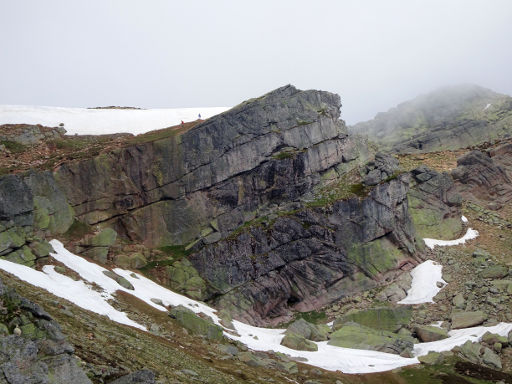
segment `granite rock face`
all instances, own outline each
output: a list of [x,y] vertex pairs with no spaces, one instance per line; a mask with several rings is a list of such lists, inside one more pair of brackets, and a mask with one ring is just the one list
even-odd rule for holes
[[421,166],[411,172],[412,178],[412,182],[408,197],[409,210],[418,236],[441,239],[452,239],[457,237],[462,231],[461,214],[462,198],[449,174],[436,172],[425,166]]
[[363,180],[363,183],[368,186],[376,185],[381,182],[394,176],[398,169],[399,163],[397,159],[390,155],[384,154],[379,152],[375,156],[374,160],[368,163],[365,170],[366,174]]
[[[247,101],[182,133],[170,134],[154,140],[122,147],[85,160],[64,163],[52,172],[34,172],[28,176],[1,176],[0,181],[0,220],[4,217],[9,220],[16,216],[19,225],[32,226],[53,234],[65,232],[73,222],[73,217],[86,224],[112,227],[123,238],[150,246],[185,245],[198,240],[208,243],[217,241],[245,222],[248,217],[274,205],[295,200],[324,180],[321,175],[328,171],[344,171],[358,162],[360,146],[348,137],[345,126],[339,118],[340,99],[338,95],[319,91],[301,91],[291,86],[285,86],[256,99]],[[10,202],[9,196],[20,197]]]
[[208,285],[210,293],[207,299],[212,300],[219,306],[235,312],[238,318],[253,324],[276,323],[287,319],[292,310],[309,311],[356,292],[372,287],[386,275],[397,273],[415,264],[416,260],[412,256],[415,250],[414,228],[408,214],[407,199],[409,176],[405,175],[374,188],[366,198],[339,201],[329,207],[316,209],[303,209],[280,216],[265,225],[254,225],[235,237],[227,238],[188,257]]
[[487,202],[489,208],[494,209],[499,208],[512,200],[512,180],[510,172],[512,172],[512,164],[509,163],[512,158],[512,145],[506,145],[495,149],[490,153],[479,151],[472,151],[466,154],[457,160],[457,168],[451,172],[460,192],[466,200]]

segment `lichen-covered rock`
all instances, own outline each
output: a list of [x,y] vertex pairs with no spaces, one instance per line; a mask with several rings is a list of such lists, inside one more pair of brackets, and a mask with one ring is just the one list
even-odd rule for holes
[[501,370],[502,368],[502,363],[500,357],[490,349],[488,348],[484,348],[484,351],[482,357],[482,362],[487,365],[493,368]]
[[198,272],[190,262],[188,259],[183,259],[173,263],[173,264],[166,269],[170,287],[174,290],[181,292],[194,299],[201,300],[206,297],[207,289],[205,281],[200,276]]
[[508,344],[508,340],[506,336],[502,336],[497,334],[489,333],[491,332],[486,332],[482,337],[481,341],[487,344],[492,346],[496,343],[499,343],[503,345],[501,346],[507,346]]
[[222,340],[223,336],[223,331],[221,327],[215,324],[209,318],[208,320],[197,316],[194,312],[183,306],[180,305],[173,308],[168,314],[177,321],[181,326],[195,334],[199,335],[211,340]]
[[380,307],[363,310],[353,310],[339,318],[335,319],[333,326],[333,330],[339,330],[345,323],[353,322],[370,328],[392,332],[396,332],[401,328],[409,324],[412,314],[411,308],[406,306],[400,306],[398,307]]
[[356,323],[347,323],[331,334],[328,344],[340,347],[362,349],[367,349],[396,354],[401,354],[412,351],[413,345],[411,338],[401,336],[391,332],[369,328]]
[[469,312],[461,311],[453,311],[451,317],[451,328],[454,329],[466,328],[479,325],[483,323],[487,319],[487,315],[481,311],[467,311]]
[[117,232],[111,228],[105,228],[99,233],[84,243],[84,245],[87,245],[95,247],[108,247],[114,244],[117,238]]
[[491,265],[486,268],[480,272],[481,277],[488,279],[499,279],[507,276],[508,274],[508,268],[504,266],[500,265]]
[[417,326],[414,330],[421,342],[429,342],[441,340],[449,337],[447,330],[441,328],[430,326]]
[[303,337],[309,340],[316,341],[324,341],[328,339],[328,334],[330,333],[330,329],[326,324],[318,325],[310,323],[303,319],[299,319],[290,324],[285,332],[288,333],[298,335]]
[[444,359],[442,354],[438,352],[429,352],[427,355],[419,356],[418,359],[422,364],[431,365],[441,364],[442,363]]
[[435,171],[431,170],[425,166],[420,166],[411,172],[413,178],[411,187],[408,194],[409,211],[418,236],[424,238],[432,238],[449,240],[457,237],[462,232],[461,211],[461,205],[462,201],[460,196],[455,189],[454,183],[451,177],[447,174],[442,174]]
[[147,259],[143,254],[139,252],[128,254],[124,253],[119,255],[115,255],[114,263],[122,268],[127,268],[140,269],[147,265]]
[[318,351],[318,345],[305,338],[304,336],[292,333],[286,333],[281,342],[281,345],[285,346],[289,348],[297,350],[312,351]]
[[121,286],[125,288],[130,290],[134,290],[133,286],[128,280],[121,276],[109,270],[106,270],[102,272],[104,274],[115,281]]

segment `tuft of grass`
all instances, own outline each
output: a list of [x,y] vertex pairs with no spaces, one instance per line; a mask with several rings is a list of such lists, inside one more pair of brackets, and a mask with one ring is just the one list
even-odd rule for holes
[[0,144],[4,145],[6,149],[7,149],[12,153],[20,153],[24,152],[27,148],[27,147],[17,142],[8,140],[2,140],[4,141],[0,141]]
[[366,187],[361,183],[357,183],[355,184],[351,184],[349,187],[349,192],[353,194],[360,197],[365,197],[367,194],[367,187]]
[[294,158],[294,153],[285,151],[282,151],[277,154],[272,156],[274,159],[279,160],[283,160],[287,159]]
[[314,311],[306,312],[301,312],[296,315],[296,319],[303,319],[308,322],[311,323],[316,324],[325,323],[327,320],[327,316],[325,312],[321,311],[317,311],[313,310]]
[[304,120],[297,119],[297,123],[299,127],[300,126],[312,124],[312,122]]
[[176,261],[186,257],[190,255],[193,252],[189,249],[188,251],[185,246],[186,245],[168,245],[160,247],[157,249],[163,252],[168,256],[171,257]]
[[168,245],[157,248],[165,254],[165,258],[161,259],[154,260],[150,260],[144,267],[140,268],[140,272],[146,273],[151,270],[155,268],[167,266],[171,265],[175,262],[187,257],[192,253],[192,250],[187,250],[185,245]]

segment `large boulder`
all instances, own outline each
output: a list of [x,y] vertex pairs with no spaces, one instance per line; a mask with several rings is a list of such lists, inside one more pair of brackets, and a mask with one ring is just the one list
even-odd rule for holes
[[470,341],[468,341],[461,346],[454,349],[454,351],[459,352],[462,357],[476,364],[485,365],[494,369],[502,369],[502,363],[500,357],[489,348],[485,347],[478,343],[474,343]]
[[500,265],[491,265],[486,268],[480,272],[480,274],[483,278],[490,279],[500,279],[507,276],[508,274],[508,268],[504,266]]
[[367,349],[396,354],[406,354],[410,353],[413,347],[413,343],[412,338],[403,336],[390,332],[381,330],[377,330],[366,327],[356,323],[347,323],[331,334],[328,344],[340,347],[360,349]]
[[205,319],[196,315],[194,312],[183,306],[179,305],[171,309],[169,315],[177,321],[181,326],[195,334],[202,336],[210,340],[215,340],[220,341],[223,337],[223,331],[221,327],[213,323],[210,318]]
[[429,342],[441,340],[449,337],[448,332],[444,329],[438,327],[428,326],[415,326],[415,331],[420,341],[425,342]]
[[466,328],[479,325],[483,323],[487,319],[487,315],[481,311],[472,311],[468,312],[462,311],[453,311],[451,317],[451,328],[454,329]]
[[281,341],[281,345],[285,346],[289,348],[297,350],[312,351],[318,351],[318,346],[313,341],[307,340],[304,336],[292,333],[287,332]]
[[319,325],[313,324],[308,322],[303,319],[299,319],[292,323],[286,330],[286,334],[294,334],[299,335],[309,340],[316,341],[324,341],[328,339],[328,335],[330,332],[330,328],[326,325]]
[[411,318],[412,312],[411,308],[407,306],[400,306],[396,307],[381,307],[362,310],[354,310],[335,320],[332,329],[337,330],[345,324],[349,322],[354,322],[370,328],[394,332],[409,324]]

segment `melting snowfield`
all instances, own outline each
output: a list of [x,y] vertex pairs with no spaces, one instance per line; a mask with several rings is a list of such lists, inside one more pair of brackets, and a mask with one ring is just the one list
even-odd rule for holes
[[[155,303],[151,299],[160,299],[164,305],[183,305],[197,313],[201,312],[211,317],[214,322],[220,325],[215,309],[169,290],[134,272],[118,268],[114,269],[115,273],[127,279],[133,285],[134,290],[126,289],[104,274],[105,269],[66,250],[61,242],[54,239],[51,243],[55,251],[51,256],[79,274],[83,280],[76,281],[56,272],[53,266],[45,266],[41,272],[28,267],[0,259],[0,268],[31,284],[42,288],[83,308],[107,317],[114,321],[146,331],[144,326],[128,318],[126,314],[115,309],[107,301],[113,299],[116,291],[125,291],[159,310],[166,311],[164,307]],[[226,332],[224,336],[244,342],[250,349],[262,351],[278,351],[292,356],[306,358],[308,364],[333,371],[338,370],[347,373],[363,373],[380,372],[418,363],[417,358],[404,358],[397,355],[367,350],[343,348],[327,345],[327,342],[318,342],[318,352],[296,351],[280,345],[284,330],[261,328],[234,321],[234,325],[239,336],[234,336]],[[435,342],[416,344],[414,348],[414,356],[420,356],[432,351],[446,351],[469,340],[478,341],[486,331],[507,335],[512,328],[512,324],[502,323],[493,327],[477,327],[452,331],[449,338]],[[427,261],[415,269],[417,271],[413,278],[413,286],[416,279],[430,292],[434,291],[429,285],[440,280],[441,266],[431,261]],[[440,275],[428,283],[422,277],[433,272]],[[93,283],[102,288],[103,292],[98,292],[91,287]]]
[[[452,240],[441,240],[426,238],[423,239],[425,243],[429,248],[434,249],[435,246],[453,246],[463,244],[469,240],[475,239],[479,235],[478,231],[468,227],[466,234],[462,237],[458,239]],[[468,221],[461,220],[465,223]]]
[[135,135],[180,124],[182,120],[186,122],[197,120],[200,113],[203,120],[228,110],[228,107],[185,108],[167,109],[99,109],[29,106],[0,105],[0,124],[39,124],[51,127],[55,127],[63,123],[68,135],[94,135],[120,133],[131,133]]
[[[412,279],[411,288],[408,290],[406,298],[398,302],[398,304],[419,304],[423,303],[434,302],[433,299],[443,287],[447,284],[442,278],[442,266],[434,261],[430,260],[427,260],[414,268],[411,272]],[[443,286],[441,287],[437,287],[439,282]]]

